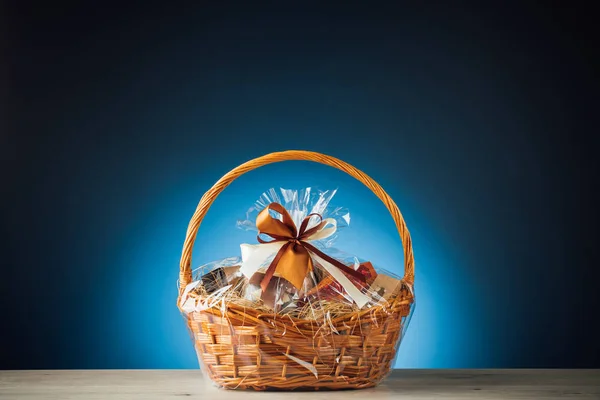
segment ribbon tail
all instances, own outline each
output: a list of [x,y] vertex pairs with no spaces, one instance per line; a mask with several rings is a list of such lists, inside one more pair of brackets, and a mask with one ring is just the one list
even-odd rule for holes
[[345,275],[340,269],[326,260],[321,257],[316,253],[312,252],[313,257],[317,259],[319,263],[344,289],[356,304],[357,304],[359,308],[363,308],[370,300],[370,298],[362,293]]
[[325,260],[331,264],[335,266],[345,273],[350,275],[359,280],[366,283],[366,278],[362,274],[348,266],[329,256],[311,244],[307,243],[308,242],[303,242],[304,247],[308,249],[312,253],[320,258]]
[[277,268],[279,261],[287,249],[292,243],[287,241],[279,250],[267,269],[263,278],[260,284],[263,293],[266,291],[267,287]]
[[277,242],[254,245],[246,244],[240,244],[242,259],[242,263],[240,267],[240,272],[249,279],[262,267],[265,261],[271,256],[277,253],[286,242],[277,241]]

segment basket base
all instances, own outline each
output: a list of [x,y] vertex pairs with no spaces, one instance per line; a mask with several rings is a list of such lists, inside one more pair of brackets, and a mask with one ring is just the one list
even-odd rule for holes
[[392,371],[393,362],[388,361],[372,367],[366,372],[356,374],[351,367],[347,370],[350,374],[345,373],[338,368],[338,376],[334,373],[322,373],[317,375],[298,373],[299,371],[290,367],[291,373],[277,376],[272,374],[260,375],[252,374],[238,377],[218,375],[209,372],[204,369],[206,375],[215,386],[230,390],[273,391],[324,391],[364,389],[374,387],[384,380]]
[[294,383],[294,378],[282,379],[281,382],[275,382],[270,377],[267,384],[262,385],[259,383],[245,383],[240,379],[241,382],[223,382],[218,379],[213,379],[213,383],[217,386],[227,390],[269,391],[276,392],[299,391],[298,392],[327,391],[350,390],[356,390],[370,388],[379,384],[382,379],[375,381],[367,379],[347,379],[331,377],[321,377],[318,379],[313,378],[312,382],[301,382],[307,379],[303,377]]

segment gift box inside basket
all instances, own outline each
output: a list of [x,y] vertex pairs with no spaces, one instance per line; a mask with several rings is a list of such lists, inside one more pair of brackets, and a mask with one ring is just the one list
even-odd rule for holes
[[[375,386],[391,372],[403,336],[414,308],[414,261],[410,236],[398,207],[382,188],[367,175],[341,160],[318,153],[305,151],[286,151],[266,155],[242,164],[221,178],[202,198],[188,228],[181,261],[178,305],[187,322],[203,373],[218,386],[230,389],[279,390],[358,389]],[[191,270],[191,255],[194,241],[202,219],[219,193],[238,176],[259,166],[286,160],[310,160],[333,166],[360,180],[382,200],[396,223],[404,251],[404,277],[402,278],[372,264],[369,260],[334,247],[335,241],[351,224],[350,211],[334,204],[335,190],[318,191],[312,188],[298,190],[272,189],[264,193],[237,223],[238,228],[256,231],[256,242],[240,244],[240,254]]]

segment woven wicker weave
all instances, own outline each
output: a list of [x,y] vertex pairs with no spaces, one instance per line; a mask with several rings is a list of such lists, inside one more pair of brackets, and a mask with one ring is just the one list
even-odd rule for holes
[[302,320],[280,315],[260,313],[256,310],[229,304],[223,309],[219,306],[198,312],[184,313],[195,343],[196,352],[203,370],[217,385],[227,388],[264,390],[271,389],[287,390],[294,389],[356,389],[375,386],[391,371],[401,337],[413,304],[414,260],[410,235],[398,207],[380,185],[358,169],[336,158],[314,152],[294,150],[269,154],[244,163],[223,176],[202,198],[189,224],[180,265],[180,296],[188,283],[192,280],[191,253],[200,223],[218,194],[240,175],[263,165],[288,160],[303,160],[314,161],[340,169],[362,182],[380,198],[391,214],[398,229],[404,250],[405,285],[398,295],[385,304],[337,317],[324,326],[312,320]]

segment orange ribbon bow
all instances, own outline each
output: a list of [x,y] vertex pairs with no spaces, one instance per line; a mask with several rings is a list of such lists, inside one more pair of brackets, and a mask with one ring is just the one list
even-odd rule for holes
[[[262,244],[282,241],[286,243],[281,247],[268,267],[260,285],[264,292],[276,271],[283,278],[287,280],[299,290],[302,288],[306,276],[314,268],[310,253],[314,254],[338,268],[343,272],[361,281],[365,281],[365,277],[358,272],[326,254],[311,244],[307,240],[328,225],[329,221],[323,221],[321,214],[314,213],[305,217],[298,230],[288,211],[280,204],[271,203],[257,215],[256,224],[259,231],[257,239]],[[318,217],[320,221],[316,226],[307,229],[309,221],[312,216]],[[270,210],[278,213],[282,216],[282,220],[272,217],[269,212]],[[270,236],[274,240],[266,241],[260,238],[261,233]]]

